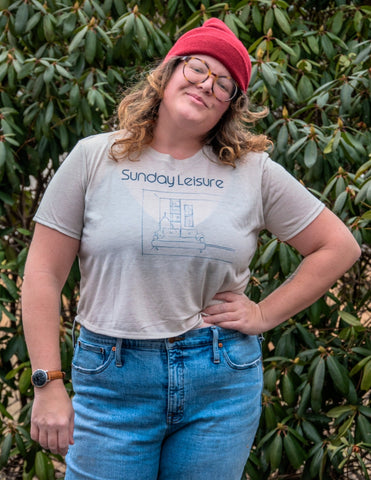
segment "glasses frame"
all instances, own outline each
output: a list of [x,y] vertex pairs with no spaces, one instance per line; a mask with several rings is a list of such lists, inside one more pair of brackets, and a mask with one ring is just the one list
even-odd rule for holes
[[[212,85],[212,93],[214,97],[218,100],[222,102],[230,102],[235,99],[237,95],[240,90],[235,80],[231,76],[219,75],[212,72],[209,66],[206,61],[197,57],[191,56],[185,56],[180,59],[184,62],[182,72],[183,70],[183,75],[187,82],[194,85],[199,85],[207,81],[210,76],[213,80]],[[188,79],[185,74],[185,68],[190,60],[198,60],[206,66],[208,73],[205,79],[199,82],[193,82]],[[230,79],[233,83],[235,88],[232,96],[227,100],[222,100],[218,98],[215,94],[214,89],[214,85],[218,78],[223,78]]]

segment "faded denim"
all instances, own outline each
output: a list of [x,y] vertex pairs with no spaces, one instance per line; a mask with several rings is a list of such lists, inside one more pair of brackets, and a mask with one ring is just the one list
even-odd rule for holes
[[82,328],[74,353],[72,378],[75,392],[74,400],[75,418],[74,444],[67,455],[67,471],[65,480],[240,480],[258,426],[261,409],[261,396],[263,379],[260,338],[217,327],[210,327],[191,331],[179,337],[160,340],[140,340],[120,339],[99,335]]

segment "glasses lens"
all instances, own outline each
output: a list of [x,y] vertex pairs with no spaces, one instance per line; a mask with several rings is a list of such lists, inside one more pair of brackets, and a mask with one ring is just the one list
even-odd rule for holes
[[217,98],[222,101],[229,101],[235,96],[237,88],[235,83],[234,82],[231,78],[223,77],[219,77],[214,84],[214,93],[216,97]]
[[201,83],[207,79],[209,74],[207,66],[200,60],[195,58],[192,58],[185,62],[184,67],[184,75],[187,80],[191,83],[198,84],[196,83]]
[[[187,81],[193,84],[199,84],[207,80],[209,76],[209,69],[207,65],[199,59],[195,58],[186,59],[183,69],[183,74]],[[234,97],[237,91],[237,87],[235,83],[230,77],[217,77],[213,85],[213,90],[215,97],[221,101],[229,101]]]

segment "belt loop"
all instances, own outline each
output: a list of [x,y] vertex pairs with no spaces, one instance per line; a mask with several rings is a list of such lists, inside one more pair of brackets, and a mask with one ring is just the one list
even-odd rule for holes
[[72,344],[74,350],[76,343],[75,324],[76,326],[76,318],[74,318],[72,328]]
[[217,327],[213,326],[211,328],[213,336],[213,362],[216,364],[220,363],[220,354],[218,341],[219,339],[219,333]]
[[114,347],[115,355],[116,366],[118,367],[122,367],[123,365],[121,354],[122,344],[123,339],[122,338],[118,338],[116,342],[116,346]]

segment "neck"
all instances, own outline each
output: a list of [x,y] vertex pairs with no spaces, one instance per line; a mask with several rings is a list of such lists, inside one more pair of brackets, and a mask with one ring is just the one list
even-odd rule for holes
[[173,128],[163,129],[159,124],[155,127],[153,139],[150,146],[159,152],[168,154],[177,159],[183,159],[191,157],[201,149],[203,145],[203,143],[199,137],[196,137],[183,129]]

